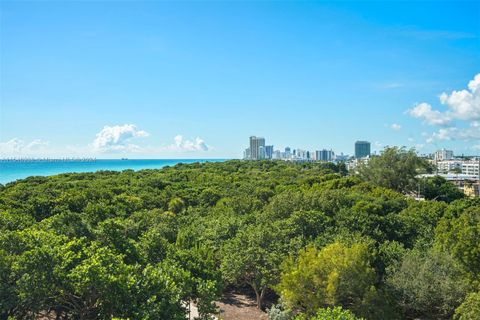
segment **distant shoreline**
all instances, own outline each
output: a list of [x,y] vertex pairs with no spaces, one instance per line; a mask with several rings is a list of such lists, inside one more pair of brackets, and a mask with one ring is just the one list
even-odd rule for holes
[[98,160],[95,158],[2,158],[1,157],[0,162],[93,162]]
[[48,176],[66,173],[82,173],[95,172],[104,170],[109,171],[137,170],[152,169],[160,169],[166,166],[173,166],[180,163],[184,164],[212,162],[223,162],[231,159],[95,159],[95,161],[84,161],[80,160],[58,161],[36,160],[28,161],[4,161],[0,160],[0,183],[4,184],[29,177],[34,176]]

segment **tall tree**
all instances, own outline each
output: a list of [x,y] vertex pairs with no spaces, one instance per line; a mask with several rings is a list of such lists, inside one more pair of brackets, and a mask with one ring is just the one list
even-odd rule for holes
[[430,250],[426,252],[413,250],[404,256],[403,260],[398,265],[391,269],[387,281],[387,285],[393,289],[400,305],[404,311],[406,317],[424,317],[427,319],[446,319],[451,317],[455,309],[462,301],[468,289],[468,284],[462,276],[462,271],[459,265],[451,256],[444,252],[434,250]]
[[289,307],[311,314],[323,307],[341,305],[349,308],[359,306],[365,295],[375,283],[375,271],[370,265],[370,256],[367,246],[362,244],[354,244],[350,248],[340,243],[333,243],[319,250],[311,246],[301,251],[297,259],[291,258],[286,260],[282,268],[281,279],[277,289],[281,296]]
[[226,243],[222,251],[223,258],[221,264],[222,273],[225,279],[230,283],[245,284],[251,286],[255,293],[256,297],[257,307],[262,309],[263,301],[267,289],[272,287],[278,277],[279,267],[283,258],[281,247],[277,237],[277,233],[268,225],[260,225],[258,226],[250,226],[238,233],[237,236]]
[[386,147],[379,156],[374,156],[364,163],[358,166],[357,172],[361,179],[383,187],[392,189],[401,192],[406,192],[416,190],[418,181],[416,176],[420,173],[425,171],[431,167],[425,159],[419,158],[413,149],[408,150],[404,148],[392,147]]

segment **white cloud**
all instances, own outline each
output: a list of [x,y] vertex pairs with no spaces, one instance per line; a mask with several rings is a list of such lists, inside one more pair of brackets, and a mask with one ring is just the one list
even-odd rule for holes
[[402,127],[401,125],[394,123],[390,125],[390,128],[396,131],[399,131]]
[[27,142],[17,138],[12,139],[4,142],[0,142],[0,157],[93,157],[101,155],[113,156],[116,153],[133,153],[138,156],[147,157],[157,157],[167,154],[171,155],[176,153],[187,152],[202,152],[212,150],[212,147],[207,144],[204,140],[198,137],[192,140],[186,139],[181,135],[175,136],[172,144],[154,145],[137,145],[134,140],[149,136],[148,132],[138,129],[134,124],[123,124],[125,125],[106,126],[97,134],[95,138],[90,144],[76,145],[69,145],[59,148],[52,148],[47,141],[38,139]]
[[413,108],[408,111],[409,114],[414,117],[423,119],[427,124],[432,125],[445,125],[450,123],[451,119],[448,115],[432,109],[432,106],[427,103],[420,103]]
[[33,156],[37,153],[44,151],[50,142],[39,139],[35,139],[27,143],[23,140],[16,138],[10,140],[5,142],[0,142],[0,157],[12,157]]
[[193,141],[192,140],[184,139],[182,135],[178,135],[174,137],[174,144],[171,145],[167,147],[168,150],[175,151],[208,151],[210,148],[205,142],[204,140],[198,137]]
[[149,134],[145,131],[137,129],[136,125],[130,124],[123,124],[125,125],[106,126],[97,134],[95,139],[92,144],[94,151],[104,152],[113,151],[137,151],[141,148],[134,144],[130,143],[131,139],[136,138],[143,137],[147,137]]
[[452,117],[463,120],[480,120],[480,74],[477,74],[474,79],[469,82],[468,86],[468,90],[466,89],[458,91],[454,91],[450,94],[445,93],[445,92],[440,95],[440,102],[445,105],[449,106],[449,113],[451,113]]
[[470,127],[466,128],[451,127],[445,128],[441,128],[436,132],[431,135],[429,142],[433,142],[435,140],[457,140],[472,141],[470,140],[476,141],[480,140],[480,127],[474,122]]
[[447,107],[445,111],[434,110],[430,104],[426,103],[421,103],[407,111],[412,117],[423,119],[428,125],[441,126],[436,131],[430,134],[421,134],[426,137],[426,143],[432,143],[436,141],[452,141],[456,140],[465,141],[480,141],[480,72],[468,84],[467,88],[459,91],[453,91],[450,93],[443,92],[439,97],[440,103]]
[[437,110],[433,110],[431,105],[427,103],[421,103],[408,111],[411,116],[424,119],[427,124],[434,125],[447,125],[453,120],[460,120],[473,121],[480,120],[480,72],[468,84],[468,89],[464,89],[459,91],[453,91],[449,94],[444,91],[439,97],[440,103],[448,107],[447,111],[442,112]]

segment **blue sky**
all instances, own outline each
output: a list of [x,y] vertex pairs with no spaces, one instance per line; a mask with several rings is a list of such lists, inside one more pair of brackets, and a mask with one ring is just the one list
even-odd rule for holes
[[312,150],[324,148],[352,155],[354,140],[369,140],[376,151],[387,145],[415,147],[423,154],[442,147],[451,148],[458,154],[480,154],[480,77],[474,78],[480,71],[480,2],[191,2],[98,2],[88,1],[66,2],[17,2],[1,1],[0,6],[0,156],[95,156],[99,158],[192,158],[241,157],[250,135],[260,135],[277,148],[288,146]]

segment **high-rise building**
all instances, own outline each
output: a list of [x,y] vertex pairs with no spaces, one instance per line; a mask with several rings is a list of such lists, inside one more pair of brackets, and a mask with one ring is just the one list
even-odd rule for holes
[[250,159],[255,160],[263,159],[265,156],[265,139],[262,137],[251,136],[250,139],[250,152],[251,156]]
[[272,158],[275,159],[280,160],[278,159],[282,159],[282,152],[279,150],[275,150],[273,153],[273,154]]
[[266,157],[266,153],[265,146],[259,146],[258,159],[265,159]]
[[370,156],[370,150],[371,145],[370,142],[366,141],[356,141],[355,144],[355,158],[357,158],[357,159],[366,157]]
[[273,155],[273,151],[274,147],[273,145],[268,145],[266,146],[265,147],[265,157],[268,159],[272,159]]
[[318,151],[315,151],[315,160],[320,161],[333,161],[335,156],[333,151],[332,150],[328,150],[325,149]]
[[290,147],[286,147],[285,150],[285,158],[287,159],[291,158],[291,151]]
[[454,155],[452,150],[440,149],[442,150],[437,150],[434,155],[434,160],[436,161],[440,161],[449,160],[453,159]]
[[246,148],[244,152],[244,159],[248,160],[251,159],[251,153],[250,148]]

